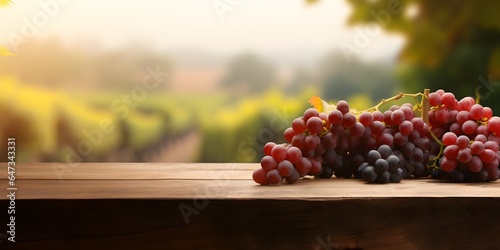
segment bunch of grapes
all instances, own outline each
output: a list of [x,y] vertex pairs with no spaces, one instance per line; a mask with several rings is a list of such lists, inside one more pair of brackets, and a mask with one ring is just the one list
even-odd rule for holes
[[429,114],[429,121],[431,129],[436,137],[442,141],[442,156],[439,161],[439,170],[434,170],[433,178],[448,178],[456,182],[490,181],[494,181],[498,179],[500,172],[499,167],[499,147],[500,137],[496,136],[500,133],[500,118],[493,116],[492,110],[488,107],[484,107],[476,103],[474,99],[470,97],[466,97],[458,101],[452,93],[439,90],[429,95],[429,104],[433,107]]
[[[492,181],[498,179],[499,149],[500,118],[492,116],[492,110],[475,103],[474,99],[467,97],[458,102],[451,93],[439,90],[428,95],[415,105],[407,103],[400,106],[394,105],[383,113],[378,109],[386,100],[373,108],[363,112],[352,111],[346,101],[339,101],[330,112],[320,112],[314,108],[307,109],[301,117],[294,119],[290,127],[283,132],[286,143],[278,145],[272,142],[267,143],[264,147],[265,156],[261,159],[261,167],[253,172],[253,180],[260,184],[277,184],[285,180],[289,183],[294,183],[299,179],[307,175],[323,178],[340,177],[348,178],[355,177],[366,181],[379,183],[400,182],[402,178],[425,177],[431,175],[436,178],[450,178],[455,181]],[[421,103],[428,100],[430,111],[425,111]],[[421,115],[428,112],[429,122],[425,122]]]

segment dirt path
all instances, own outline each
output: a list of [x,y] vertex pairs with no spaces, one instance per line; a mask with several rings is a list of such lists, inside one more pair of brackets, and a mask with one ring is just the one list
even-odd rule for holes
[[152,153],[146,157],[146,162],[194,162],[196,159],[199,147],[200,147],[202,138],[200,132],[195,130],[187,134],[181,138],[171,142],[164,145],[156,152]]

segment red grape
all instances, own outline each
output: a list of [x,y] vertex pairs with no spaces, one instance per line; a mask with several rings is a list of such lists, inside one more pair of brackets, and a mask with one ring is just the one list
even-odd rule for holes
[[271,154],[272,158],[273,157],[276,162],[280,162],[284,160],[286,157],[286,151],[287,151],[285,147],[281,145],[277,145],[272,149]]
[[307,120],[306,124],[307,130],[308,130],[310,134],[317,134],[323,131],[323,124],[322,120],[318,117],[311,117],[311,118]]
[[439,106],[441,103],[441,97],[438,93],[432,92],[434,93],[430,93],[428,97],[429,103],[432,106]]
[[482,105],[478,104],[474,104],[470,109],[470,117],[475,120],[479,120],[483,118],[484,114],[484,110]]
[[359,117],[359,121],[362,125],[366,127],[370,125],[373,121],[373,115],[371,113],[367,112],[363,112]]
[[295,134],[303,133],[306,129],[306,125],[303,119],[299,118],[297,118],[293,120],[292,125],[293,130],[297,133]]
[[447,132],[443,135],[442,140],[443,144],[447,146],[451,145],[456,143],[457,137],[457,135],[455,133],[451,132]]
[[299,148],[295,147],[290,147],[287,151],[286,156],[286,160],[290,161],[290,162],[295,164],[296,163],[301,160],[302,156],[302,153]]
[[264,151],[265,155],[269,155],[269,156],[271,155],[271,151],[274,146],[276,146],[276,143],[272,142],[267,142],[269,143],[266,143],[264,147]]
[[336,109],[342,112],[342,114],[345,114],[349,112],[349,105],[346,101],[342,100],[340,100],[337,104],[336,108],[338,108]]
[[269,183],[266,176],[266,172],[261,168],[257,169],[253,172],[252,177],[255,182],[262,185],[265,185],[269,184]]

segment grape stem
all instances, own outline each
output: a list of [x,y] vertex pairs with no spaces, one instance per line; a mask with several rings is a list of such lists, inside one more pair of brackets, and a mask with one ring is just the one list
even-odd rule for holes
[[418,104],[418,97],[423,95],[422,93],[410,94],[405,93],[401,92],[401,93],[387,99],[383,99],[376,105],[370,108],[366,109],[360,112],[370,112],[379,111],[379,108],[383,105],[393,101],[398,100],[404,97],[414,97]]

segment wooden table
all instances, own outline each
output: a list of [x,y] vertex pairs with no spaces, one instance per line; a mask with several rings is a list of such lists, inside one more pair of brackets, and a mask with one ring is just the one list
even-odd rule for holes
[[[2,249],[242,249],[500,249],[500,182],[464,184],[445,183],[430,179],[406,180],[398,184],[367,184],[355,179],[332,179],[328,180],[304,179],[293,185],[258,186],[251,179],[251,173],[259,164],[175,164],[143,163],[90,163],[70,164],[34,163],[17,165],[16,180],[16,243],[8,243],[5,238],[1,239]],[[2,226],[8,223],[7,209],[9,201],[6,195],[1,195]],[[7,195],[7,170],[0,173],[0,186]],[[0,235],[4,237],[6,231],[3,226]]]

